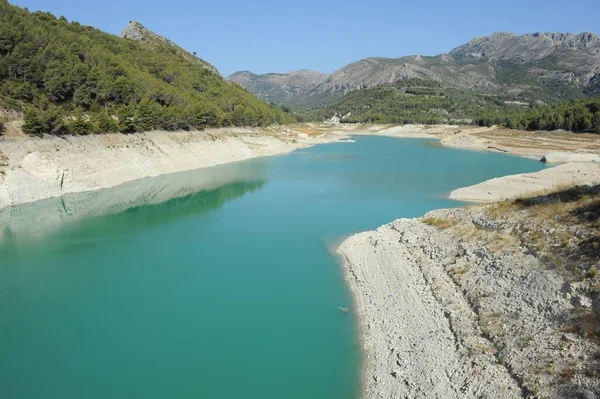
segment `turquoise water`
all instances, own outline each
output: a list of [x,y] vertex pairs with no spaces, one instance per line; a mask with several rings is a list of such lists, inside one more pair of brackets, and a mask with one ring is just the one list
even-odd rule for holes
[[[544,166],[534,161],[502,155],[438,148],[431,141],[359,136],[355,142],[323,145],[279,157],[261,159],[145,181],[165,195],[141,195],[141,187],[127,185],[88,195],[75,195],[4,210],[0,215],[5,224],[0,249],[0,398],[229,398],[346,399],[359,396],[360,354],[353,316],[341,313],[337,307],[352,306],[337,259],[329,250],[347,234],[379,226],[400,217],[416,217],[432,209],[459,205],[444,198],[450,190],[501,175],[539,170]],[[140,196],[126,205],[91,211],[94,206],[130,193]],[[211,188],[199,189],[194,184],[209,179]],[[169,182],[171,191],[160,185]]]

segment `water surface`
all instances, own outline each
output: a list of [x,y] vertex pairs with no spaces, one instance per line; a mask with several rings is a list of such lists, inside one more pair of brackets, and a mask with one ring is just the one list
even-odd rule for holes
[[98,192],[68,196],[0,210],[0,398],[227,398],[348,399],[359,395],[360,354],[353,317],[337,310],[352,304],[337,261],[328,247],[350,233],[374,228],[400,217],[415,217],[433,209],[460,205],[445,198],[450,190],[502,175],[540,170],[544,166],[531,160],[495,154],[432,147],[426,140],[358,137],[355,143],[326,144],[284,156],[256,160],[136,182]]

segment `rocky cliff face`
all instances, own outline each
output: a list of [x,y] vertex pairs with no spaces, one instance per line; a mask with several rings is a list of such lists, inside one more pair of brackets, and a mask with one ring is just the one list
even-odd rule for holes
[[445,54],[431,57],[417,55],[398,58],[367,58],[348,65],[334,72],[325,82],[293,101],[306,104],[334,99],[354,90],[393,83],[417,78],[436,81],[446,85],[469,89],[516,94],[525,93],[534,97],[536,92],[544,92],[557,97],[569,98],[577,94],[600,92],[600,37],[592,33],[571,34],[567,33],[537,33],[518,36],[510,33],[496,33],[487,37],[477,38]]
[[311,70],[305,70],[294,71],[286,73],[271,73],[258,75],[248,71],[235,72],[226,79],[238,84],[265,101],[269,101],[278,104],[286,104],[289,100],[310,90],[322,83],[327,79],[329,75]]
[[198,65],[216,74],[220,74],[214,66],[190,53],[169,40],[149,30],[140,23],[136,21],[130,21],[127,27],[122,32],[121,37],[135,41],[143,45],[149,46],[155,50],[162,51],[167,51],[170,53],[174,53],[187,61]]
[[525,62],[530,62],[542,59],[558,52],[572,51],[574,55],[598,57],[600,46],[600,38],[592,33],[583,33],[576,35],[568,33],[537,33],[518,36],[510,33],[499,32],[487,37],[477,38],[451,51],[450,55],[458,59],[474,60],[478,59],[499,60],[507,60]]

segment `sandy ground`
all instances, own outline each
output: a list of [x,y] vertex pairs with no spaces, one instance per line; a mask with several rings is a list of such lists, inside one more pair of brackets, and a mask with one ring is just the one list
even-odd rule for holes
[[469,202],[494,202],[551,191],[559,187],[595,184],[600,183],[600,163],[575,163],[571,162],[537,172],[506,176],[489,180],[475,185],[451,191],[450,198],[457,200]]

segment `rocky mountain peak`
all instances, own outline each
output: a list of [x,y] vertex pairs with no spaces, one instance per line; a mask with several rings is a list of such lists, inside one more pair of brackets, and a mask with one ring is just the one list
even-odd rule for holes
[[156,50],[160,50],[162,48],[166,48],[173,52],[187,61],[200,66],[216,74],[220,74],[214,66],[190,53],[185,50],[173,42],[164,37],[159,35],[148,29],[138,21],[130,21],[128,25],[122,31],[121,36],[122,38],[132,40],[144,45],[148,46]]
[[593,33],[589,32],[583,32],[579,34],[565,33],[547,33],[537,32],[527,36],[535,38],[544,38],[551,41],[556,45],[563,45],[568,47],[572,47],[580,49],[584,49],[596,46],[600,44],[600,37]]
[[130,21],[128,25],[123,30],[121,34],[122,38],[128,39],[140,42],[144,40],[147,37],[154,36],[160,39],[160,37],[144,27],[140,22],[136,21]]
[[231,77],[247,78],[251,78],[257,76],[258,76],[250,71],[246,70],[242,71],[239,71],[235,72],[228,77],[228,79],[233,78]]
[[594,54],[600,50],[600,40],[597,35],[587,32],[578,34],[564,33],[544,33],[538,32],[533,34],[517,35],[502,32],[498,32],[489,36],[475,39],[451,51],[450,55],[458,59],[467,60],[471,59],[476,60],[484,58],[494,61],[505,60],[521,63],[530,63],[554,55],[560,55],[563,59],[572,56],[581,56],[581,53]]

